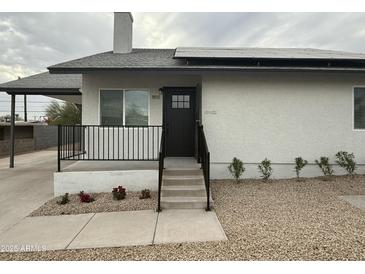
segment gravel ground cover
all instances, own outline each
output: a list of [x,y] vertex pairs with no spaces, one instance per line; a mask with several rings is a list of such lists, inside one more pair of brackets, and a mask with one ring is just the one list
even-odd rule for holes
[[324,181],[319,178],[307,179],[298,183],[295,179],[285,180],[274,180],[265,184],[259,180],[244,180],[241,184],[229,180],[212,182],[212,195],[215,201],[215,210],[229,241],[199,243],[171,244],[131,247],[39,252],[35,253],[0,253],[0,260],[365,260],[365,212],[358,209],[339,199],[337,195],[365,195],[365,176],[348,177],[344,176],[337,176],[331,181]]
[[91,213],[106,212],[121,211],[140,210],[155,209],[157,204],[157,195],[155,192],[151,192],[151,199],[139,199],[140,192],[127,192],[126,198],[118,201],[113,199],[112,192],[109,193],[94,193],[90,195],[96,200],[90,203],[81,203],[78,194],[73,194],[69,195],[70,202],[64,205],[57,204],[57,201],[61,200],[61,198],[57,197],[50,200],[40,207],[31,213],[29,216],[50,216],[68,214],[78,214]]

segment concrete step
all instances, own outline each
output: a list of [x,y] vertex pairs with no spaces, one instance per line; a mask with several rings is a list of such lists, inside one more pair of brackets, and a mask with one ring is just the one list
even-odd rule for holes
[[165,169],[163,172],[164,176],[203,176],[203,173],[201,169]]
[[[205,209],[207,204],[206,197],[161,197],[161,205],[162,209]],[[212,200],[210,201],[211,207],[213,207],[213,202]]]
[[167,176],[163,175],[162,182],[162,186],[178,186],[197,185],[204,185],[204,177],[202,176]]
[[198,185],[181,185],[163,186],[162,189],[161,196],[164,197],[178,197],[176,196],[185,197],[202,197],[206,196],[206,192],[205,187],[202,183]]

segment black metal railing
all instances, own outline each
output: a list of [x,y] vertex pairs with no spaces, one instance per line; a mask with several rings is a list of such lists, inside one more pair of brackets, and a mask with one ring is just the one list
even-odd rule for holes
[[160,142],[162,131],[162,126],[127,126],[123,125],[110,126],[88,125],[58,125],[58,171],[61,171],[61,161],[71,160],[94,161],[155,161],[159,160]]
[[158,202],[157,211],[160,212],[161,210],[161,195],[162,181],[164,165],[164,160],[166,153],[165,143],[166,145],[165,138],[165,131],[166,130],[162,129],[161,139],[159,155],[159,166],[158,191]]
[[198,139],[198,159],[201,164],[201,167],[203,171],[205,185],[207,200],[206,210],[209,211],[211,210],[210,205],[210,154],[206,140],[205,134],[204,133],[203,126],[199,122],[197,126],[198,128],[197,133]]

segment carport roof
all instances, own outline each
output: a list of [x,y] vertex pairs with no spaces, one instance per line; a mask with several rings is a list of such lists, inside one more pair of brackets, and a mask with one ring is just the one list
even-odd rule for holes
[[26,77],[12,81],[0,84],[0,91],[6,92],[10,94],[24,94],[47,95],[81,95],[80,89],[82,84],[82,75],[78,74],[50,74],[49,72],[45,72]]

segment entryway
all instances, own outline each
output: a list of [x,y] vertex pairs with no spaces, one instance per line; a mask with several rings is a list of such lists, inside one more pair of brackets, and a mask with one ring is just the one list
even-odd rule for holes
[[166,157],[193,157],[195,154],[195,138],[196,116],[196,87],[163,87],[164,97],[164,122],[166,133]]

